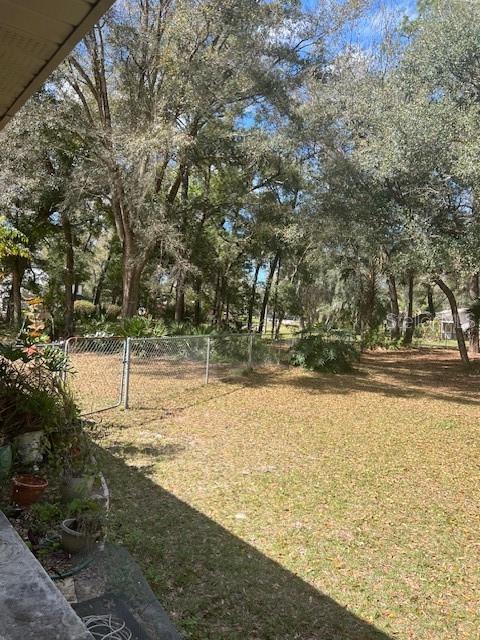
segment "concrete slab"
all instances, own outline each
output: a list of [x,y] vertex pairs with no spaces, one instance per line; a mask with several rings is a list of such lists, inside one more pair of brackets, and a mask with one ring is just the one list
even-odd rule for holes
[[55,585],[10,524],[4,514],[0,510],[0,640],[93,640],[92,636]]

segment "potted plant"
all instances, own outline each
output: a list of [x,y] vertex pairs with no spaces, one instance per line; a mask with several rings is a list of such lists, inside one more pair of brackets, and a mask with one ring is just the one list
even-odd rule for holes
[[61,493],[65,502],[89,497],[92,491],[96,476],[96,464],[93,455],[91,443],[85,431],[85,421],[77,421],[75,429],[65,432],[66,437],[63,443],[63,450],[61,463],[63,467],[63,475],[61,487]]
[[23,523],[24,527],[27,531],[27,535],[31,548],[34,552],[46,547],[45,543],[49,541],[49,537],[58,528],[58,524],[62,519],[64,514],[58,505],[47,501],[43,501],[33,505],[29,510]]
[[24,353],[23,350],[3,348],[0,354],[0,377],[2,384],[0,391],[0,407],[1,431],[8,441],[15,444],[15,451],[23,465],[33,465],[41,461],[44,453],[44,432],[52,428],[59,420],[60,405],[58,396],[55,392],[53,379],[54,375],[44,367],[38,357],[35,362],[28,360],[28,355],[23,359],[17,356]]
[[99,502],[92,499],[80,500],[76,499],[71,502],[68,509],[69,517],[64,520],[61,525],[61,543],[64,550],[71,554],[79,553],[93,548],[100,538],[104,530],[104,524],[105,516],[103,508]]
[[48,481],[40,476],[31,474],[17,474],[12,479],[12,501],[18,505],[23,507],[27,507],[38,501],[42,496],[48,485]]
[[0,379],[2,383],[0,386],[0,478],[8,477],[12,463],[12,448],[11,443],[14,437],[19,433],[20,423],[18,417],[18,409],[20,398],[21,385],[18,379],[18,375],[9,361],[0,356]]
[[96,476],[94,469],[93,461],[86,465],[82,465],[82,467],[77,469],[73,466],[65,475],[62,482],[61,493],[64,501],[69,501],[75,499],[87,498],[92,492]]

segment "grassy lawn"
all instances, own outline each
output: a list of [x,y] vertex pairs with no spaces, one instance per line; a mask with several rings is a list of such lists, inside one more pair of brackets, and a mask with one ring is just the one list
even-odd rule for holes
[[432,351],[377,353],[365,357],[357,373],[347,376],[325,376],[292,369],[273,375],[254,375],[244,383],[217,384],[195,391],[173,411],[132,410],[103,416],[99,440],[113,498],[111,538],[126,545],[140,563],[157,596],[189,639],[365,640],[370,639],[472,640],[480,638],[478,622],[480,584],[478,487],[480,451],[479,418],[479,377],[465,377],[453,351]]

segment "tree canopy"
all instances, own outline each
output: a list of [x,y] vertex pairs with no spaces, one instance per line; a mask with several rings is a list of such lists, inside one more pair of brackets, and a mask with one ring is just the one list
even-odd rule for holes
[[[286,319],[296,318],[302,327],[319,323],[370,335],[389,327],[392,339],[410,344],[416,331],[447,303],[455,318],[460,306],[471,307],[479,296],[480,236],[478,226],[480,87],[480,6],[472,0],[419,1],[415,19],[384,11],[382,27],[367,0],[339,0],[307,7],[298,2],[242,0],[120,0],[3,133],[0,151],[1,212],[0,259],[10,278],[10,321],[20,322],[22,286],[41,294],[65,336],[75,332],[74,302],[81,297],[90,299],[100,315],[110,305],[119,305],[123,318],[135,315],[141,306],[155,317],[238,330],[264,330],[268,320],[277,335]],[[347,35],[363,21],[375,19],[379,36],[374,44],[350,41]],[[470,350],[478,352],[478,332],[475,321],[470,334]],[[462,358],[468,360],[461,327],[456,333]]]

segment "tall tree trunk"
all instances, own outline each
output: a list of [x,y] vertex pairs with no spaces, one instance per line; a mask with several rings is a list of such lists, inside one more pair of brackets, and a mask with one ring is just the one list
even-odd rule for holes
[[8,325],[11,325],[13,321],[13,296],[12,289],[11,285],[9,291],[8,295],[6,313],[6,321]]
[[230,317],[230,297],[229,292],[227,292],[226,301],[225,320],[226,323],[228,327],[228,325]]
[[74,317],[74,300],[73,289],[75,276],[74,271],[74,260],[73,237],[71,221],[68,215],[64,211],[61,214],[61,221],[65,245],[64,287],[64,333],[67,338],[74,335],[75,330]]
[[372,331],[376,328],[375,317],[376,290],[377,278],[376,267],[375,262],[372,262],[369,275],[365,303],[365,314],[368,330]]
[[121,316],[124,318],[128,318],[134,316],[137,312],[139,304],[140,290],[140,285],[142,272],[143,268],[132,260],[128,260],[123,266],[122,297],[122,307]]
[[261,308],[259,324],[258,329],[258,333],[262,334],[264,329],[264,325],[266,320],[266,313],[270,295],[271,288],[273,277],[277,267],[279,259],[279,255],[277,252],[271,262],[267,280],[265,285],[265,289]]
[[272,340],[275,336],[275,326],[277,313],[278,293],[279,284],[281,268],[281,259],[279,256],[278,264],[276,281],[275,286],[273,307],[272,322],[271,334]]
[[390,335],[392,340],[398,340],[401,334],[400,325],[400,312],[399,308],[398,295],[395,278],[393,274],[389,274],[387,278],[390,299],[391,313]]
[[463,362],[468,365],[469,361],[468,353],[466,347],[464,333],[462,328],[456,300],[454,293],[441,278],[436,278],[434,281],[439,287],[445,295],[450,305],[455,331],[460,356]]
[[[476,355],[480,352],[479,337],[480,333],[478,323],[472,319],[470,328],[469,337],[469,350],[471,355]],[[480,297],[480,289],[479,274],[477,273],[471,278],[470,289],[470,295],[473,300],[478,300]]]
[[[184,322],[185,318],[185,300],[186,278],[184,272],[181,270],[177,278],[176,287],[175,314],[175,322],[180,323]],[[180,172],[179,176],[181,191],[181,197],[184,208],[181,227],[184,234],[186,233],[188,216],[186,212],[187,210],[189,183],[189,170],[187,166]]]
[[183,273],[180,273],[177,279],[176,288],[175,313],[175,322],[179,323],[184,321],[185,313],[185,278]]
[[283,310],[281,310],[278,317],[278,320],[275,332],[275,338],[278,339],[280,334],[281,327],[284,319],[284,315],[285,315]]
[[121,314],[123,318],[133,317],[137,312],[139,306],[140,296],[141,278],[150,253],[144,251],[140,253],[135,236],[130,232],[125,235],[122,248],[123,252],[122,289],[122,310]]
[[219,275],[218,288],[216,300],[215,317],[215,322],[216,326],[220,326],[222,324],[223,316],[224,303],[225,285],[225,279],[223,275]]
[[253,318],[256,296],[256,292],[259,273],[261,266],[260,260],[256,265],[251,290],[249,303],[248,310],[248,318],[247,325],[248,331],[252,331]]
[[100,306],[103,287],[105,282],[106,276],[111,259],[112,255],[112,249],[110,245],[107,257],[102,265],[100,273],[95,288],[93,299],[93,303],[96,307]]
[[436,312],[433,299],[433,291],[432,287],[429,283],[427,286],[427,301],[428,311],[430,315],[430,320],[434,320],[436,316]]
[[436,311],[434,303],[433,292],[433,286],[429,283],[426,284],[427,292],[427,313],[424,314],[425,322],[434,322],[436,315]]
[[194,315],[194,325],[199,326],[201,322],[201,297],[202,281],[200,277],[197,277],[195,281],[195,287],[194,285],[195,292]]
[[413,312],[414,281],[413,273],[410,272],[408,276],[408,294],[407,292],[408,300],[407,316],[406,320],[407,322],[403,342],[404,346],[411,346],[415,327],[414,325]]
[[212,315],[212,324],[215,324],[217,320],[217,311],[218,301],[220,294],[220,275],[221,274],[217,273],[215,284],[215,289],[213,305],[211,313]]
[[11,272],[12,277],[11,296],[12,310],[11,319],[12,323],[15,328],[20,328],[22,324],[21,288],[25,270],[24,260],[20,257],[14,257]]

